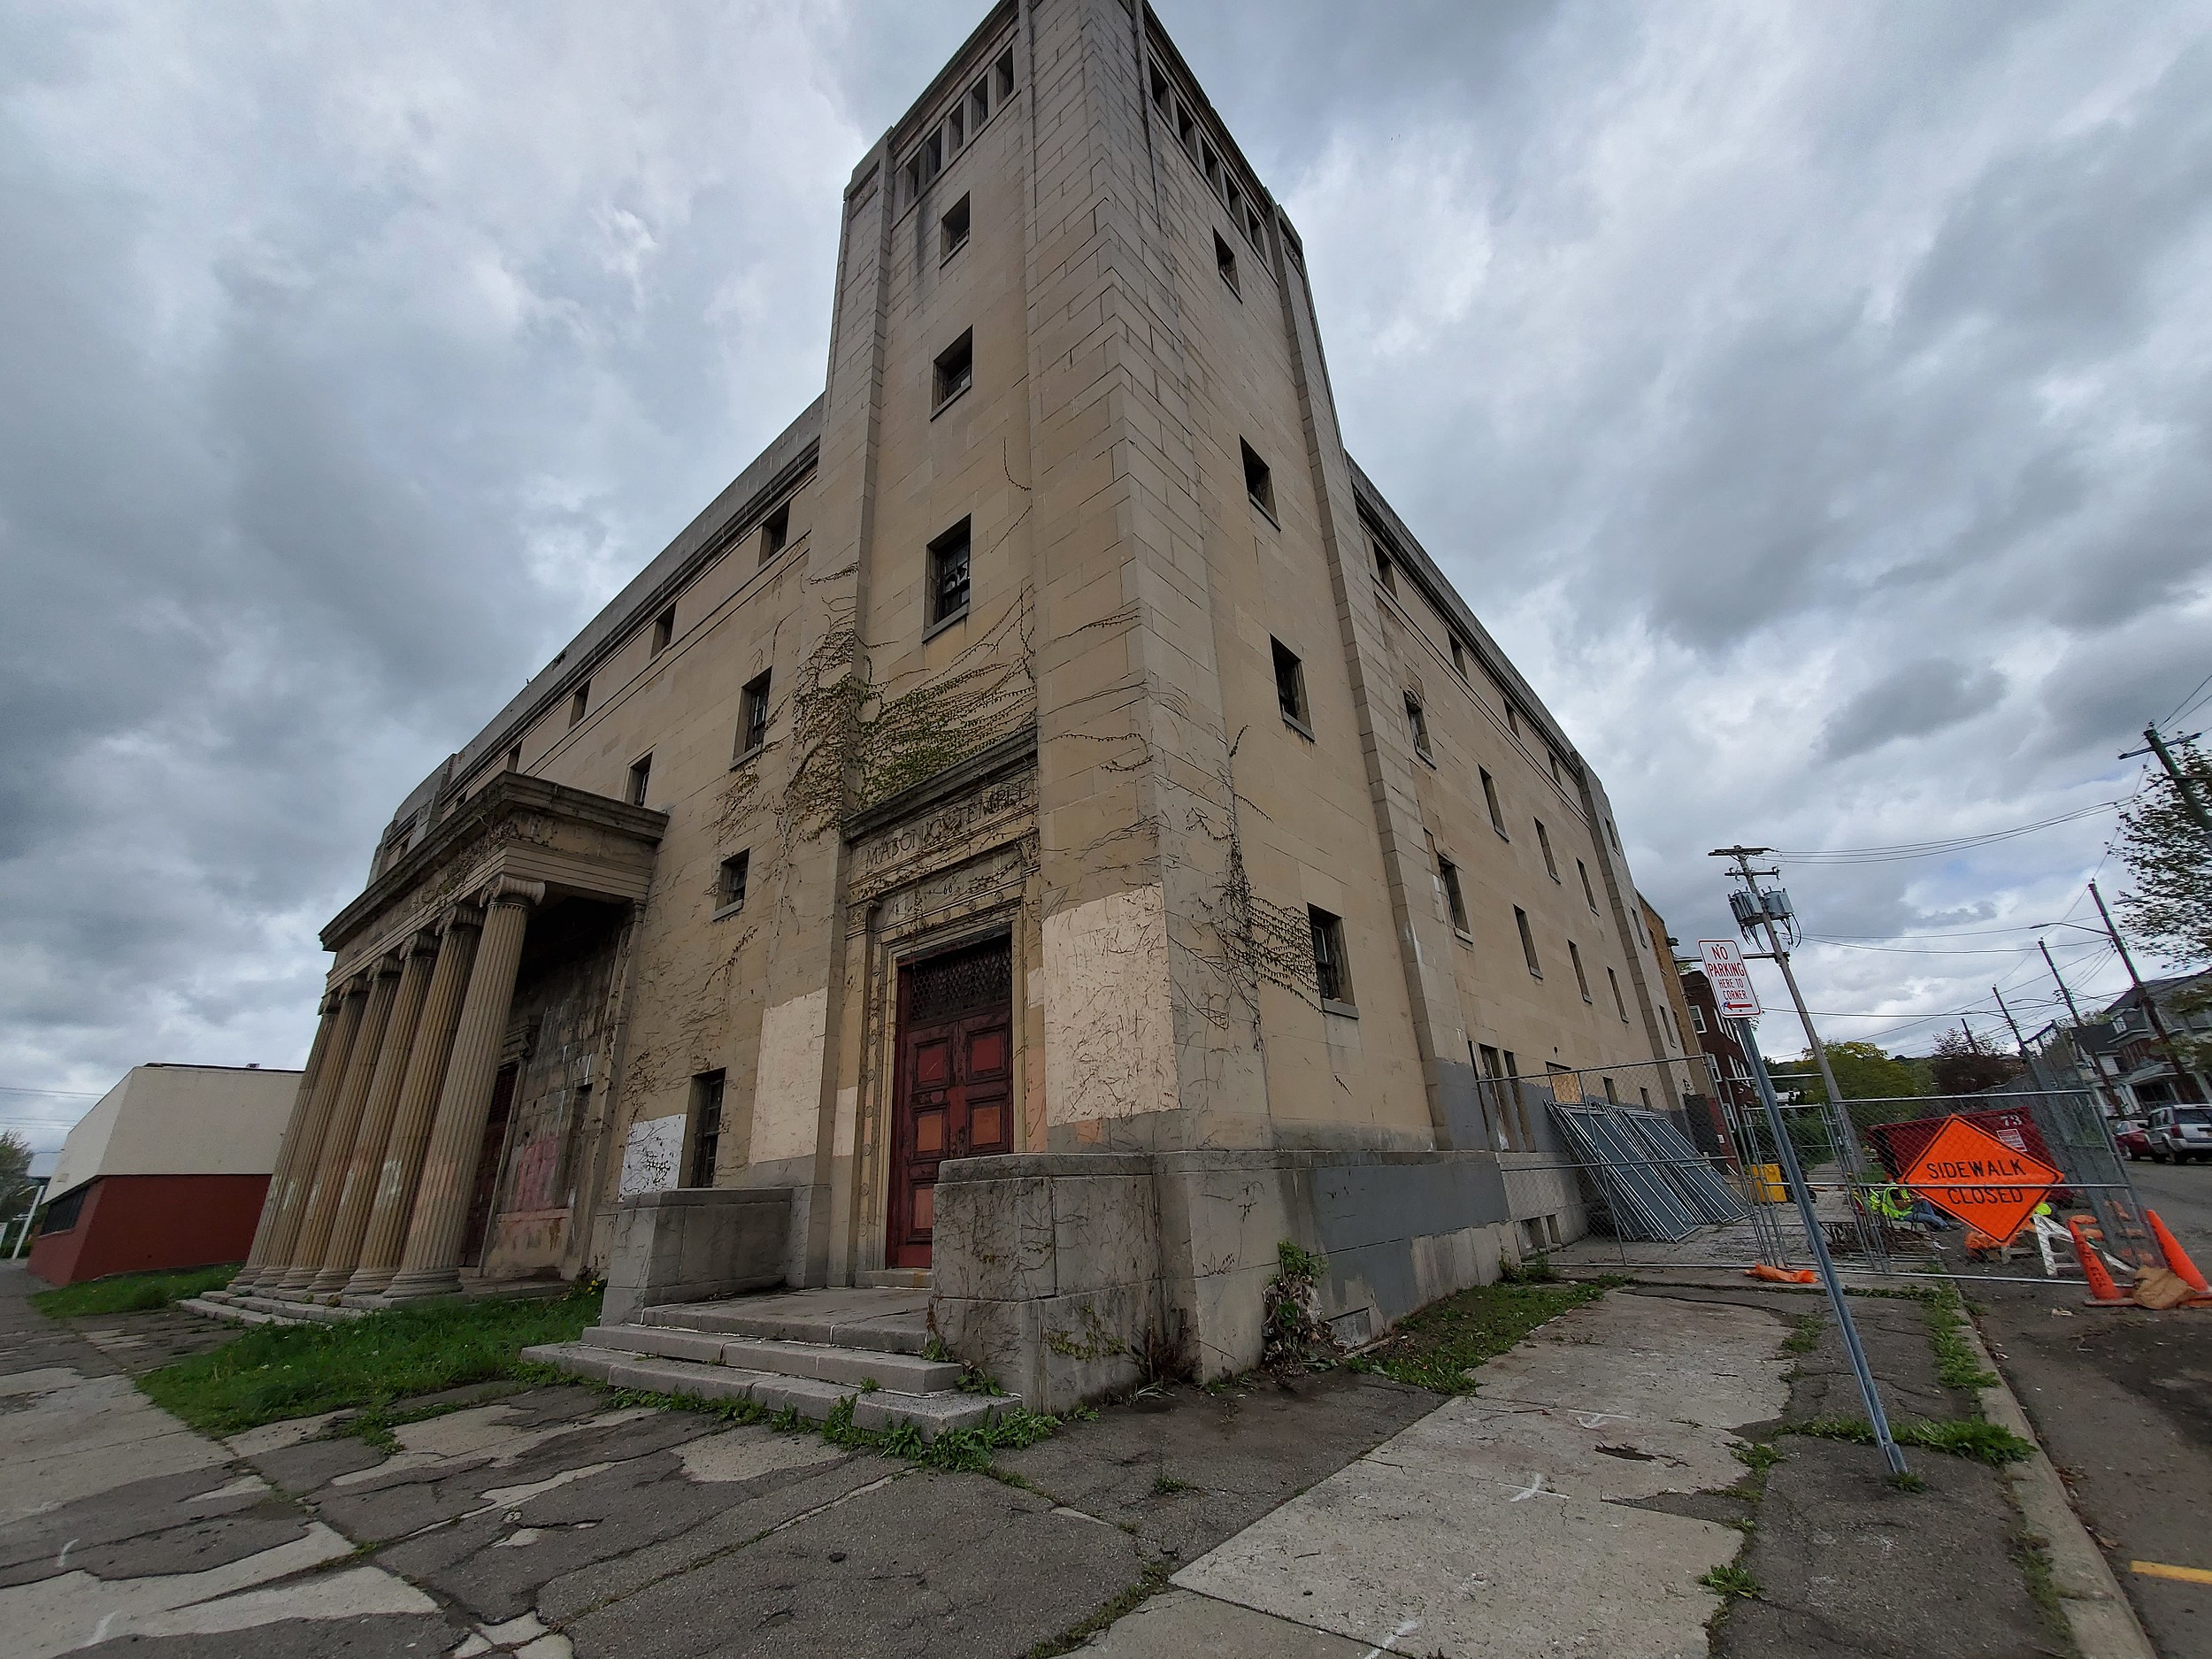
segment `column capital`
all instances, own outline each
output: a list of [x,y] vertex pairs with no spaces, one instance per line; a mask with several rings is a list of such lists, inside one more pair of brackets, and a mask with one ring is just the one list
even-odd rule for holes
[[401,972],[403,964],[403,950],[396,949],[382,955],[364,971],[365,978],[372,981],[375,979],[397,976]]
[[494,878],[477,896],[487,908],[502,903],[526,906],[534,906],[543,902],[547,891],[544,882],[522,879],[510,875],[501,875]]
[[457,928],[480,928],[484,920],[483,907],[472,899],[453,902],[442,911],[431,925],[442,936]]
[[400,955],[406,957],[434,955],[440,946],[440,929],[434,925],[418,930],[402,949]]

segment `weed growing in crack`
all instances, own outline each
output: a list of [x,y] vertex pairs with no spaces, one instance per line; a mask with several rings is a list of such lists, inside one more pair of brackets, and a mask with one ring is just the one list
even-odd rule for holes
[[1820,1315],[1809,1315],[1798,1317],[1791,1333],[1781,1344],[1782,1352],[1795,1355],[1809,1354],[1817,1348],[1825,1322]]
[[1163,1473],[1155,1478],[1151,1489],[1154,1495],[1163,1497],[1199,1489],[1195,1484]]
[[1752,1441],[1737,1444],[1732,1448],[1732,1452],[1738,1461],[1755,1472],[1762,1473],[1784,1459],[1786,1454],[1770,1442]]
[[[1899,1445],[1912,1446],[1968,1458],[1996,1468],[2027,1459],[2034,1450],[2033,1445],[2004,1427],[1979,1418],[1909,1420],[1892,1425],[1893,1438]],[[1786,1427],[1785,1433],[1863,1444],[1875,1443],[1871,1424],[1863,1417],[1840,1416],[1809,1419]]]
[[1762,1594],[1762,1586],[1753,1575],[1739,1565],[1729,1563],[1710,1570],[1697,1580],[1699,1584],[1726,1598],[1753,1599]]

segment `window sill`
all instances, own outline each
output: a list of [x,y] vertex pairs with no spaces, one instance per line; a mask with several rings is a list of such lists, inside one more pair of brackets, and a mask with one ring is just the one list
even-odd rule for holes
[[1455,927],[1455,934],[1460,943],[1471,949],[1474,948],[1476,942],[1471,932],[1464,929]]
[[963,237],[959,242],[949,249],[941,256],[940,265],[941,269],[958,255],[969,244],[970,237]]
[[932,421],[956,404],[972,389],[973,382],[972,378],[970,382],[943,399],[933,409],[930,418]]
[[1258,498],[1248,493],[1248,501],[1254,509],[1261,512],[1270,524],[1279,532],[1281,528],[1280,522],[1275,512]]
[[1241,293],[1236,283],[1231,280],[1225,273],[1221,273],[1221,278],[1225,287],[1241,303]]
[[1307,724],[1285,712],[1282,717],[1284,724],[1310,743],[1317,741],[1313,732]]
[[734,902],[724,905],[713,911],[709,918],[710,924],[723,920],[740,913],[745,905],[741,899]]
[[767,746],[764,741],[738,755],[731,763],[730,771],[735,771],[749,764],[764,753]]
[[1356,1020],[1359,1015],[1356,1005],[1323,997],[1321,1003],[1324,1013]]
[[1501,840],[1509,842],[1511,839],[1508,832],[1494,824],[1494,830]]
[[921,637],[923,642],[926,642],[939,634],[967,620],[971,613],[968,608],[964,608],[928,626]]
[[1417,757],[1432,771],[1438,769],[1438,764],[1432,753],[1417,749],[1414,751]]

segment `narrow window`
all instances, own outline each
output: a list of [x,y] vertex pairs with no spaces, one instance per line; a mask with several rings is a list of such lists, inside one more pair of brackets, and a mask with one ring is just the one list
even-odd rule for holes
[[789,527],[789,505],[787,502],[779,505],[764,521],[761,532],[759,562],[764,564],[780,553],[787,545]]
[[908,198],[910,202],[919,199],[922,185],[922,162],[918,150],[908,162],[903,170]]
[[1218,196],[1222,180],[1219,161],[1209,144],[1202,141],[1201,148],[1202,171],[1209,184]]
[[1433,761],[1424,710],[1420,703],[1409,694],[1405,699],[1407,722],[1416,752],[1425,760]]
[[1578,857],[1576,861],[1579,879],[1589,909],[1594,914],[1598,913],[1598,905],[1585,861]]
[[[1682,1033],[1674,1009],[1671,1003],[1662,1005],[1666,1019],[1671,1044],[1678,1048],[1682,1047]],[[1609,967],[1609,977],[1614,979],[1613,988],[1615,998],[1624,1021],[1627,1018],[1626,1010],[1618,988],[1617,979]]]
[[1605,1096],[1609,1103],[1618,1103],[1618,1099],[1615,1081],[1609,1073],[1601,1079],[1601,1087]]
[[771,673],[765,672],[746,685],[742,692],[738,756],[741,759],[757,751],[764,745],[769,718]]
[[1318,908],[1308,907],[1318,992],[1324,1002],[1349,1005],[1353,999],[1346,960],[1341,918]]
[[1694,1003],[1691,1007],[1692,1022],[1694,1030],[1701,1035],[1706,1034],[1709,1029],[1702,1007]]
[[1177,131],[1179,141],[1195,163],[1198,156],[1198,142],[1194,120],[1188,109],[1179,102],[1177,109]]
[[1214,236],[1217,271],[1221,278],[1231,292],[1241,298],[1235,257],[1228,243],[1217,232]]
[[1465,647],[1460,637],[1455,633],[1451,634],[1449,641],[1452,664],[1455,672],[1463,681],[1468,679],[1468,672]]
[[1569,946],[1571,959],[1581,998],[1586,1003],[1593,1001],[1582,959],[1577,944],[1570,940]]
[[1497,1125],[1494,1134],[1497,1150],[1514,1149],[1512,1133],[1513,1125],[1512,1105],[1508,1091],[1510,1087],[1499,1050],[1491,1045],[1479,1046],[1484,1090],[1490,1099]]
[[964,333],[936,357],[934,365],[935,408],[941,409],[969,388],[972,383],[972,329]]
[[1245,227],[1248,237],[1256,248],[1261,245],[1264,222],[1257,208],[1248,204]]
[[642,806],[646,804],[651,766],[651,757],[649,753],[629,767],[626,798],[630,804]]
[[1439,858],[1439,873],[1445,893],[1451,921],[1455,932],[1463,936],[1471,935],[1457,866],[1449,860]]
[[1385,549],[1378,541],[1373,548],[1377,580],[1386,591],[1395,596],[1397,590],[1392,560]]
[[1241,221],[1243,209],[1243,196],[1237,186],[1225,178],[1225,200],[1233,225]]
[[518,744],[510,749],[507,755],[505,770],[511,772],[520,771],[522,762],[522,746]]
[[1551,879],[1556,882],[1561,880],[1547,829],[1540,818],[1533,821],[1537,838],[1546,868]]
[[922,173],[925,182],[931,180],[941,171],[943,157],[942,136],[941,132],[933,132],[924,142],[921,149]]
[[1555,783],[1560,782],[1561,770],[1560,759],[1556,750],[1546,746],[1550,775]]
[[1502,837],[1508,836],[1494,779],[1486,770],[1479,768],[1481,786],[1490,820],[1495,831]]
[[667,649],[672,642],[675,629],[675,609],[672,606],[657,618],[654,626],[650,651],[652,656],[657,657]]
[[1528,970],[1533,977],[1540,979],[1542,975],[1532,930],[1526,912],[1519,907],[1515,907],[1514,914]]
[[998,59],[995,66],[997,97],[1002,104],[1013,94],[1015,84],[1014,55],[1010,49]]
[[722,1123],[726,1074],[718,1071],[695,1076],[692,1086],[692,1146],[687,1185],[693,1187],[709,1187],[714,1184]]
[[1270,469],[1248,443],[1240,441],[1248,496],[1273,521],[1276,516]]
[[1169,84],[1165,76],[1155,64],[1150,67],[1149,79],[1151,98],[1155,106],[1164,111],[1169,108]]
[[1286,721],[1310,735],[1301,659],[1277,640],[1271,640],[1279,708]]
[[1651,1102],[1648,1088],[1639,1085],[1639,1094],[1643,1110],[1651,1110]]
[[741,908],[745,900],[749,878],[749,850],[744,850],[726,858],[719,864],[718,881],[718,909],[723,912]]
[[588,707],[590,682],[587,680],[576,687],[572,695],[570,707],[569,724],[572,729],[583,719]]
[[1507,719],[1509,732],[1517,740],[1520,735],[1520,726],[1517,710],[1511,703],[1508,702],[1506,705]]
[[987,75],[974,84],[968,96],[972,128],[979,129],[987,121],[991,105]]
[[970,604],[971,521],[964,519],[928,545],[928,621],[932,626],[949,621],[965,614]]
[[971,195],[964,195],[944,213],[941,221],[941,260],[949,259],[964,247],[969,239],[971,226]]
[[945,127],[949,141],[949,151],[956,151],[964,144],[966,134],[964,109],[960,104],[956,104],[948,116]]
[[1611,820],[1608,819],[1605,826],[1609,841],[1617,854],[1621,854],[1622,849],[1615,827]]

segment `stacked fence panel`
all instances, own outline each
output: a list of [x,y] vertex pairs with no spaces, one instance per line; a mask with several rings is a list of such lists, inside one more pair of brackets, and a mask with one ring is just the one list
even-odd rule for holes
[[1551,1113],[1570,1148],[1597,1194],[1614,1236],[1627,1240],[1678,1242],[1694,1231],[1701,1222],[1642,1140],[1612,1109],[1589,1104],[1554,1104]]
[[1748,1220],[1752,1210],[1722,1180],[1717,1173],[1668,1118],[1659,1113],[1624,1108],[1619,1113],[1632,1136],[1639,1139],[1686,1205],[1702,1222],[1717,1225]]

